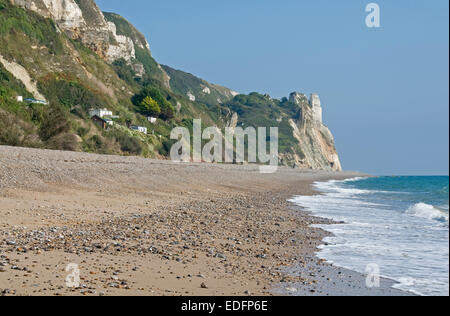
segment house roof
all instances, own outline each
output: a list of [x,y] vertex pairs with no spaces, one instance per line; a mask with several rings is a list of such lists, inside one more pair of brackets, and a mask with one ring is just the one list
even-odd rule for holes
[[97,115],[93,115],[91,119],[101,120],[102,121],[106,123],[108,122],[106,120],[102,118]]

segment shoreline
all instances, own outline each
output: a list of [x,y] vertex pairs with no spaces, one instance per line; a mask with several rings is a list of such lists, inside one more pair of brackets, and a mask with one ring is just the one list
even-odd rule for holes
[[[329,232],[322,228],[317,228],[322,232],[321,241],[316,245],[316,250],[311,257],[306,258],[302,263],[289,267],[285,270],[288,274],[309,278],[312,274],[316,280],[307,282],[286,284],[279,284],[274,288],[274,292],[279,294],[295,296],[401,296],[419,296],[412,292],[401,290],[394,287],[399,282],[381,275],[379,288],[368,288],[366,284],[367,275],[353,270],[336,265],[318,257],[320,250],[318,247],[324,244],[323,239],[327,237],[334,237],[333,233]],[[299,205],[290,202],[292,209],[303,216],[308,216],[316,221],[310,225],[317,225],[340,224],[340,223],[328,218],[316,216]],[[374,176],[360,174],[358,176],[339,180],[348,180],[370,177]],[[315,182],[311,184],[313,192],[312,196],[324,194],[313,187]],[[315,181],[318,182],[327,182],[334,179],[323,181]]]
[[[365,286],[367,273],[361,272],[364,267],[360,266],[354,270],[345,266],[354,266],[354,259],[358,259],[356,253],[350,256],[347,254],[347,258],[336,259],[336,262],[329,261],[333,256],[323,254],[319,247],[314,258],[322,266],[317,274],[321,274],[318,283],[314,285],[309,284],[313,293],[320,293],[323,295],[331,295],[335,296],[348,295],[381,296],[427,296],[427,294],[420,293],[416,288],[402,289],[405,284],[400,280],[386,274],[380,276],[381,286],[378,288],[370,289]],[[332,237],[336,237],[332,231],[336,230],[336,235],[341,236],[340,225],[362,220],[366,223],[358,214],[349,215],[352,220],[344,219],[345,223],[331,218],[341,218],[341,215],[349,213],[340,212],[338,208],[333,212],[328,212],[329,216],[323,214],[327,214],[327,210],[321,207],[329,204],[332,210],[335,204],[334,199],[340,197],[331,196],[324,192],[337,192],[327,190],[327,182],[320,181],[317,186],[316,193],[312,198],[300,199],[292,202],[293,207],[301,213],[317,217],[319,226],[324,232],[323,238]],[[278,286],[277,289],[278,293],[288,293],[291,295],[309,294],[301,288],[299,284],[293,284],[288,287]],[[310,271],[317,272],[318,268],[307,264],[304,266],[300,265],[287,269],[288,272],[297,275],[305,275]],[[328,203],[325,201],[318,206],[315,196],[326,195],[332,202]],[[357,243],[360,247],[362,243],[354,238],[343,242],[337,242],[336,247],[343,246],[346,242],[353,243]],[[325,247],[329,252],[327,240],[319,245]],[[314,212],[303,207],[302,205],[310,207]],[[330,287],[330,280],[337,281]],[[345,278],[350,278],[352,282],[345,282]],[[334,245],[334,242],[330,242],[331,249]],[[341,257],[346,252],[340,252]],[[328,225],[332,225],[329,230]],[[323,188],[320,184],[324,184]],[[372,234],[372,238],[376,238]],[[320,197],[317,198],[322,201]],[[393,247],[398,246],[394,244]]]
[[[294,296],[417,296],[416,294],[394,288],[395,285],[400,283],[385,277],[380,278],[380,288],[368,288],[366,285],[366,275],[346,268],[340,267],[334,264],[321,259],[317,255],[319,246],[323,245],[323,238],[333,236],[333,234],[320,228],[319,230],[322,235],[322,241],[317,243],[316,250],[312,255],[305,258],[300,263],[286,268],[285,272],[291,275],[305,279],[299,283],[279,283],[272,289],[275,294]],[[304,216],[309,216],[317,221],[310,225],[320,224],[340,224],[332,220],[315,216],[301,207],[292,203],[292,209]],[[320,191],[316,194],[322,194]]]
[[[135,157],[105,156],[93,154],[44,150],[0,146],[0,295],[138,295],[205,296],[278,295],[272,291],[274,285],[305,282],[302,275],[292,275],[287,269],[304,258],[312,257],[322,240],[323,231],[309,227],[317,219],[292,209],[289,198],[301,194],[316,194],[311,186],[312,182],[355,177],[360,173],[344,172],[338,173],[293,169],[281,167],[275,175],[261,175],[257,166],[216,165],[212,164],[181,164]],[[78,288],[67,288],[65,282],[67,275],[66,268],[71,262],[79,265],[81,280]]]

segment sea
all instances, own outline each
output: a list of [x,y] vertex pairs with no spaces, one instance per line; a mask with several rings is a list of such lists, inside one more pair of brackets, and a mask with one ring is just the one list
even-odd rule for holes
[[412,177],[389,177],[358,178],[342,181],[317,182],[314,187],[323,194],[314,196],[295,196],[291,201],[319,217],[336,220],[342,224],[322,225],[315,225],[332,233],[334,237],[327,237],[316,256],[336,266],[363,273],[378,273],[383,277],[396,281],[395,288],[423,296],[449,296],[449,176]]

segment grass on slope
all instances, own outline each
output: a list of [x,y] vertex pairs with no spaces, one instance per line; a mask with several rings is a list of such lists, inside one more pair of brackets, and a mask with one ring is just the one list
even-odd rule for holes
[[[191,74],[178,70],[176,70],[168,66],[162,65],[163,68],[170,77],[170,85],[173,91],[177,93],[186,97],[188,93],[192,94],[196,97],[196,101],[203,103],[209,106],[215,106],[220,104],[223,102],[229,101],[230,97],[219,91],[212,85],[205,81]],[[203,91],[206,88],[210,90],[207,92]]]
[[0,0],[0,37],[3,37],[10,33],[22,32],[42,45],[47,47],[52,54],[60,54],[64,51],[62,42],[55,25],[53,21],[49,19],[46,19],[33,12],[29,12],[12,5],[6,0]]
[[283,102],[258,93],[252,93],[249,95],[238,95],[233,100],[226,104],[231,110],[239,115],[239,126],[245,128],[250,126],[255,128],[260,127],[279,127],[279,152],[282,153],[292,152],[292,148],[297,142],[293,135],[292,127],[289,124],[288,120],[296,115],[298,108],[295,104],[290,103],[285,100]]

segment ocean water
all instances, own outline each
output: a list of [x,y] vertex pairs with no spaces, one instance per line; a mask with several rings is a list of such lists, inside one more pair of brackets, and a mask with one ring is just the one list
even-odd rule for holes
[[377,178],[361,178],[344,181],[333,181],[316,183],[315,187],[324,194],[310,197],[294,197],[291,201],[311,212],[317,216],[335,220],[345,224],[316,225],[332,233],[334,237],[326,238],[317,255],[337,266],[364,273],[369,265],[378,264],[381,276],[397,281],[396,288],[420,295],[431,296],[449,295],[449,177],[379,177]]

